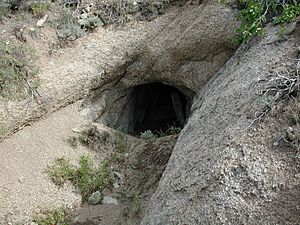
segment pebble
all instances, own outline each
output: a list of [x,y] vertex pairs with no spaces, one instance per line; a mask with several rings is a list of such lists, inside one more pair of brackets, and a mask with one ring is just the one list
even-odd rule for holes
[[104,196],[103,200],[103,204],[113,204],[118,205],[118,203],[117,199],[114,198],[110,196]]
[[102,193],[99,191],[94,192],[91,196],[90,196],[88,200],[88,204],[92,205],[96,205],[100,203],[102,198]]
[[121,186],[117,183],[113,183],[113,187],[116,189],[119,189],[120,187]]

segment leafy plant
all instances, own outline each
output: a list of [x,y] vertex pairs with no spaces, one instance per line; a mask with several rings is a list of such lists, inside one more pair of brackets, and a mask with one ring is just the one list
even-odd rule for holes
[[39,225],[69,225],[71,222],[71,214],[70,210],[62,208],[58,208],[50,211],[45,212],[44,215],[36,216],[33,221]]
[[296,17],[300,15],[300,4],[296,2],[297,3],[287,5],[283,5],[283,11],[281,15],[274,18],[274,23],[277,24],[289,23],[295,20]]
[[[242,10],[238,13],[238,17],[241,22],[241,26],[237,29],[236,42],[240,43],[244,43],[250,40],[251,37],[257,35],[263,35],[263,28],[266,23],[273,20],[275,24],[281,24],[288,23],[294,21],[296,17],[300,15],[300,4],[295,0],[287,0],[283,1],[279,0],[238,0],[238,3],[242,6]],[[218,0],[222,3],[224,3],[224,0]]]
[[95,16],[91,16],[89,17],[88,17],[81,21],[80,24],[84,29],[94,29],[98,27],[103,26],[104,24],[100,18]]
[[166,131],[158,131],[157,133],[157,137],[163,137],[171,135],[178,134],[180,133],[182,129],[179,127],[174,126],[170,126]]
[[84,155],[80,157],[79,166],[77,167],[71,165],[69,161],[64,158],[57,159],[54,164],[48,168],[47,172],[53,182],[57,185],[62,186],[65,182],[70,181],[80,192],[85,201],[93,192],[98,191],[102,191],[103,189],[112,185],[112,177],[108,161],[102,161],[98,167],[95,167],[93,160],[88,156]]
[[58,39],[58,40],[60,47],[65,47],[68,43],[73,42],[79,38],[83,36],[84,36],[85,32],[82,28],[81,26],[73,16],[68,10],[63,10],[65,11],[61,12],[61,16],[56,22],[58,31],[56,32]]
[[35,1],[29,2],[29,10],[35,15],[39,17],[43,16],[45,13],[45,12],[49,10],[50,6],[50,2],[46,0],[37,0],[39,1]]
[[156,138],[157,138],[157,134],[156,136],[151,130],[147,130],[143,132],[142,132],[140,136],[141,139],[148,140],[152,140]]
[[19,97],[25,94],[29,94],[31,97],[35,98],[38,94],[36,90],[37,86],[37,76],[38,70],[35,64],[35,53],[33,49],[29,48],[24,45],[18,45],[20,44],[6,42],[0,38],[0,94],[4,97]]
[[54,183],[55,184],[59,186],[62,186],[66,181],[71,180],[74,178],[76,168],[72,165],[70,163],[66,158],[60,158],[55,161],[54,165],[53,165],[49,167],[48,168],[47,172],[51,179]]

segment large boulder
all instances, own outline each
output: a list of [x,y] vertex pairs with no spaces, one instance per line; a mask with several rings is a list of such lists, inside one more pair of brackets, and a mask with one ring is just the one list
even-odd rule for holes
[[293,65],[298,56],[299,36],[299,26],[283,39],[278,36],[279,29],[270,27],[263,38],[258,38],[247,45],[240,47],[235,54],[201,91],[192,107],[192,112],[188,122],[179,138],[171,156],[166,169],[141,224],[145,225],[194,224],[299,224],[300,190],[299,167],[300,161],[296,151],[287,147],[282,148],[273,144],[276,136],[280,130],[287,126],[286,115],[279,114],[275,117],[268,117],[258,124],[255,115],[261,115],[265,107],[261,94],[270,78],[283,71],[289,65]]
[[[78,41],[74,48],[69,48],[59,51],[61,53],[46,57],[45,50],[38,49],[38,52],[45,52],[40,55],[40,85],[38,89],[40,95],[37,102],[32,99],[28,103],[28,99],[20,102],[8,101],[4,99],[0,100],[0,122],[7,132],[18,128],[26,123],[33,121],[45,114],[54,111],[88,95],[92,96],[92,106],[87,103],[86,115],[90,115],[91,120],[95,120],[105,109],[107,100],[105,96],[107,90],[113,90],[118,83],[117,93],[126,88],[138,84],[155,81],[159,81],[182,87],[186,87],[194,92],[200,89],[224,64],[235,50],[232,40],[237,23],[232,10],[220,4],[216,0],[204,1],[199,5],[186,5],[178,8],[174,8],[164,15],[151,22],[144,22],[129,24],[122,28],[99,28],[98,31]],[[34,41],[36,45],[41,47],[38,41]],[[104,99],[96,100],[103,95]]]

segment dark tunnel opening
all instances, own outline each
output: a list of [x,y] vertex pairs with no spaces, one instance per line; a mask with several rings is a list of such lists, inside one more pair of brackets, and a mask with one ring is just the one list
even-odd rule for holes
[[165,132],[171,127],[183,128],[185,124],[187,118],[189,114],[190,104],[190,100],[178,89],[172,86],[166,85],[161,83],[155,82],[136,86],[133,88],[132,97],[133,95],[132,102],[133,106],[132,131],[128,133],[139,134],[144,131],[149,130],[153,132]]

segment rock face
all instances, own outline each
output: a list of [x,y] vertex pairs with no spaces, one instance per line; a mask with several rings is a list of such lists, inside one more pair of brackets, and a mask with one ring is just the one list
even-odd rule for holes
[[295,150],[278,148],[273,146],[274,139],[284,121],[283,116],[277,118],[267,117],[264,122],[246,129],[254,119],[254,115],[262,109],[260,94],[265,85],[262,81],[275,74],[298,57],[297,48],[299,44],[299,25],[297,29],[286,38],[280,39],[276,28],[269,28],[265,37],[240,48],[219,73],[202,89],[192,107],[191,115],[173,151],[166,169],[141,224],[145,225],[194,224],[298,224],[300,220],[299,208],[300,204],[300,180],[294,177],[299,173],[300,160],[296,156]]
[[92,120],[96,120],[106,111],[115,111],[109,107],[123,104],[120,95],[129,95],[128,88],[139,84],[151,82],[162,82],[175,86],[190,97],[205,84],[224,64],[232,54],[235,49],[232,40],[237,23],[232,11],[213,0],[209,0],[199,5],[188,5],[174,9],[152,22],[133,24],[119,30],[99,28],[97,32],[91,34],[86,38],[79,40],[76,47],[65,49],[63,53],[51,56],[41,55],[39,64],[41,68],[39,93],[41,95],[38,102],[17,102],[0,100],[0,122],[7,131],[15,129],[45,114],[58,109],[70,103],[89,95],[89,101],[86,101],[86,108],[85,113]]

